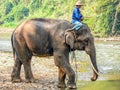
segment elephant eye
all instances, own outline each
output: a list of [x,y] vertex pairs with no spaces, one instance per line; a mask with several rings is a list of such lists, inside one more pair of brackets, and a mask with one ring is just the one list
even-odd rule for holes
[[88,45],[88,39],[86,39],[82,42],[86,45]]

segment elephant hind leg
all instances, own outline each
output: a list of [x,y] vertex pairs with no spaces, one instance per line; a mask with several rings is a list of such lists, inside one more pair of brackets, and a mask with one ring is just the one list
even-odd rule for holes
[[31,52],[24,41],[21,40],[23,39],[17,39],[14,43],[14,47],[13,45],[14,49],[14,53],[15,52],[17,53],[13,56],[16,56],[14,57],[15,59],[15,63],[12,74],[11,77],[12,75],[12,81],[14,81],[13,78],[14,77],[16,76],[18,79],[18,76],[21,77],[19,76],[20,74],[21,65],[23,64],[24,69],[25,73],[25,77],[28,83],[29,82],[34,82],[35,81],[33,77],[33,75],[31,69],[31,63],[32,53]]
[[14,82],[21,82],[22,81],[20,77],[20,74],[22,62],[21,62],[15,52],[14,59],[14,65],[13,70],[11,76],[11,81]]
[[31,59],[27,60],[25,60],[27,61],[23,63],[25,75],[26,81],[27,83],[31,83],[35,82],[35,80],[32,73],[31,66]]
[[27,47],[23,47],[25,48],[21,51],[23,53],[20,53],[22,57],[21,56],[21,60],[23,64],[25,74],[26,82],[35,82],[35,80],[32,73],[31,66],[31,62],[32,54]]

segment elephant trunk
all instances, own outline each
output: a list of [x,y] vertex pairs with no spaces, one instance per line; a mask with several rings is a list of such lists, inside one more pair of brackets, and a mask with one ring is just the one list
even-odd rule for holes
[[98,70],[96,60],[96,53],[95,49],[93,49],[89,56],[90,56],[90,58],[93,70],[94,73],[92,78],[90,79],[93,81],[95,81],[98,77]]
[[94,39],[92,37],[88,42],[88,44],[85,49],[86,53],[88,54],[90,58],[90,62],[93,70],[93,78],[92,76],[91,80],[94,81],[98,78],[98,71],[96,59],[96,52],[94,44]]

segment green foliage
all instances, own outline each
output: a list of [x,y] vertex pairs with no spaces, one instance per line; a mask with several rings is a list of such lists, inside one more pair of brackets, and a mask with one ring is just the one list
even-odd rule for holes
[[9,14],[9,13],[12,9],[13,8],[13,4],[11,2],[7,2],[5,5],[5,15]]
[[15,28],[15,26],[16,26],[20,23],[16,22],[18,23],[14,22],[7,22],[1,26],[4,28],[7,28],[5,27],[10,28]]
[[[33,18],[50,18],[65,19],[71,21],[71,19],[72,11],[77,0],[11,0],[3,1],[5,0],[0,0],[0,18],[0,23],[2,26],[11,27],[16,27],[16,22],[19,23],[24,20],[26,19]],[[92,33],[97,37],[103,37],[111,35],[112,31],[112,29],[115,17],[116,7],[118,8],[117,11],[118,11],[117,20],[115,26],[115,32],[116,32],[120,31],[120,7],[119,0],[82,0],[85,4],[86,5],[81,8],[81,11],[84,17],[85,17],[84,22],[88,24],[88,25],[91,29]]]
[[31,12],[34,12],[34,10],[39,9],[41,5],[40,1],[42,0],[32,0],[30,3],[30,8]]
[[[86,3],[87,1],[85,8],[84,6],[84,10],[83,11],[84,15],[90,17],[86,19],[85,18],[85,22],[89,25],[93,32],[94,36],[100,37],[107,36],[111,35],[112,31],[112,29],[115,17],[116,8],[119,3],[119,0],[100,0],[102,1],[98,0],[99,1],[95,0],[97,1],[88,0],[84,0]],[[119,22],[120,20],[119,16],[120,12],[118,12],[117,23],[115,25],[115,31],[116,31],[120,30],[119,28],[120,28],[119,26],[120,24]],[[86,12],[84,12],[84,11],[88,11]]]
[[[120,88],[119,87],[119,83],[120,81],[118,80],[105,80],[101,81],[103,80],[94,82],[88,81],[79,81],[78,86],[79,89],[82,90],[119,90]],[[116,77],[118,77],[117,75]],[[108,75],[108,77],[109,77],[109,76]]]
[[10,14],[6,15],[7,16],[2,19],[6,22],[9,22],[18,21],[18,22],[24,19],[25,16],[26,18],[29,14],[29,9],[21,5],[18,5],[12,9]]
[[23,19],[25,19],[23,18],[29,15],[29,9],[23,6],[18,6],[18,10],[17,8],[15,13],[14,11],[14,15],[15,21],[21,21]]
[[15,0],[12,2],[16,5],[18,5],[20,1],[21,0]]

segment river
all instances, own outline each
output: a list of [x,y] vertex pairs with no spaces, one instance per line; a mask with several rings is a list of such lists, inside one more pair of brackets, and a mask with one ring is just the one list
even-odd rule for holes
[[[92,72],[91,67],[89,63],[89,62],[88,58],[89,59],[84,51],[79,52],[79,51],[74,52],[76,53],[77,63],[76,61],[77,65],[77,82],[78,90],[80,89],[81,90],[104,90],[102,89],[107,90],[120,90],[120,80],[119,82],[120,78],[120,43],[118,40],[117,42],[111,41],[107,42],[103,41],[105,42],[101,42],[97,41],[99,42],[95,42],[97,58],[97,63],[100,73],[100,75],[97,81],[95,82],[91,82],[90,79],[92,75]],[[10,38],[1,38],[1,35],[0,38],[0,51],[12,52],[11,43]],[[75,61],[72,62],[72,68],[73,66],[74,70],[76,70],[75,65]]]

